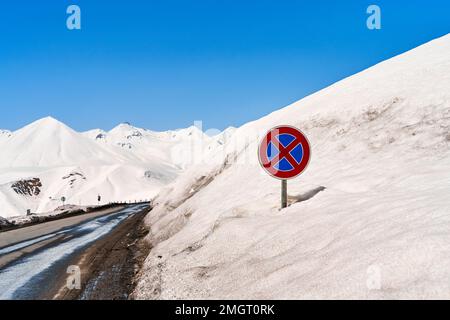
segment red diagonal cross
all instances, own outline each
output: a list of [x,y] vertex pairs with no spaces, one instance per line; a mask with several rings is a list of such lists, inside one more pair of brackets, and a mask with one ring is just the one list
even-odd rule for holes
[[288,161],[289,161],[292,166],[298,165],[297,161],[296,161],[290,153],[293,149],[294,149],[301,143],[298,139],[297,137],[286,147],[284,147],[279,141],[277,137],[276,141],[278,141],[275,143],[271,140],[274,140],[270,134],[267,144],[271,143],[270,142],[274,143],[274,144],[279,151],[278,155],[273,158],[269,163],[265,164],[264,163],[264,167],[271,167],[271,163],[276,164],[284,158]]

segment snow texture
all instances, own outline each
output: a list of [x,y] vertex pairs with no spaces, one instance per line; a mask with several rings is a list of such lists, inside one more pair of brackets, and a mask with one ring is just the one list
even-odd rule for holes
[[[154,201],[155,208],[145,219],[151,230],[148,239],[153,248],[145,263],[135,295],[141,299],[405,299],[450,299],[450,34],[368,69],[256,121],[246,124],[235,131],[232,139],[214,152],[202,164],[191,167],[173,183],[163,189]],[[290,206],[280,212],[280,182],[268,176],[259,165],[257,155],[258,142],[270,128],[283,124],[297,126],[307,135],[312,145],[312,161],[304,174],[288,183]]]
[[62,205],[61,198],[66,197],[66,204],[81,206],[97,205],[98,194],[102,197],[101,204],[113,202],[149,200],[157,194],[162,187],[175,180],[177,176],[196,161],[192,150],[197,150],[197,145],[208,151],[220,146],[223,138],[217,139],[209,137],[196,127],[166,132],[155,132],[134,127],[129,124],[121,124],[108,132],[98,129],[82,133],[77,132],[52,117],[47,117],[14,132],[0,131],[0,148],[2,152],[0,159],[0,216],[11,217],[26,215],[28,208],[33,213],[47,213]]

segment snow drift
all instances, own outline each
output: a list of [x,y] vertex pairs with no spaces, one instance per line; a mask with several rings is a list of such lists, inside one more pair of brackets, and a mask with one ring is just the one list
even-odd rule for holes
[[[162,190],[154,202],[155,208],[146,219],[151,231],[148,238],[154,248],[146,261],[135,296],[142,299],[238,299],[395,298],[450,298],[450,34],[348,78],[302,100],[236,130],[232,139],[200,166],[191,167],[172,184]],[[307,134],[313,149],[312,160],[308,169],[302,176],[289,182],[290,207],[280,212],[280,182],[266,175],[258,165],[257,146],[264,132],[279,124],[294,125]]]

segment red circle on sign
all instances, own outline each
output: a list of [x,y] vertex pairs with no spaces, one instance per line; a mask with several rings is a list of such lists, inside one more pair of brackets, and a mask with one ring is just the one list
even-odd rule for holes
[[[286,180],[295,178],[303,172],[309,164],[311,153],[310,145],[305,135],[297,128],[289,126],[279,126],[270,130],[263,139],[260,144],[258,152],[260,164],[268,174],[278,179]],[[301,153],[301,160],[292,155],[292,152],[296,150],[300,145],[302,150],[297,152],[297,156]],[[268,154],[270,153],[269,148],[273,149],[274,148],[278,151],[277,155],[270,158]],[[280,165],[282,161],[290,168],[286,170],[282,170]],[[288,143],[279,140],[280,137],[290,137]]]

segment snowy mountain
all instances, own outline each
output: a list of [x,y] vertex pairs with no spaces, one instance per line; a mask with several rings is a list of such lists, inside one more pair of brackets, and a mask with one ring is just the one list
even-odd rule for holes
[[97,196],[102,195],[102,202],[137,200],[149,199],[159,192],[161,187],[171,182],[185,169],[197,161],[190,153],[195,145],[202,149],[209,150],[209,146],[221,145],[203,134],[199,129],[193,127],[178,131],[156,132],[133,127],[129,124],[122,124],[108,132],[100,129],[79,133],[53,118],[47,117],[14,132],[0,131],[0,146],[2,153],[0,160],[0,216],[7,217],[26,214],[27,209],[40,213],[50,211],[61,205],[60,199],[64,196],[67,200],[67,204],[82,205],[90,205],[97,204]]
[[7,137],[11,136],[11,131],[7,130],[4,130],[0,129],[0,137],[2,137],[9,138]]
[[[137,298],[164,299],[216,299],[389,298],[450,298],[450,34],[368,69],[236,130],[231,140],[221,148],[218,156],[200,165],[191,167],[157,196],[154,209],[146,218],[151,230],[148,238],[153,248],[147,260],[135,293]],[[281,124],[294,125],[306,133],[312,145],[312,161],[304,174],[288,183],[290,206],[280,212],[280,182],[270,177],[260,168],[257,157],[258,143],[267,130]]]
[[237,129],[238,128],[233,127],[229,127],[217,135],[213,136],[213,138],[218,144],[223,145],[228,143],[232,138]]
[[100,147],[92,141],[82,136],[62,123],[50,117],[48,117],[37,121],[15,132],[6,140],[0,141],[0,147],[2,150],[2,156],[0,159],[0,167],[47,167],[69,165],[78,165],[94,161],[99,164],[109,164],[134,160],[126,157],[115,150],[110,150]]
[[193,164],[195,160],[191,153],[194,145],[206,150],[209,145],[219,146],[220,144],[214,141],[203,133],[201,130],[194,126],[184,129],[173,131],[157,132],[135,127],[127,123],[122,123],[108,132],[97,129],[83,133],[83,135],[96,141],[112,147],[119,148],[126,154],[130,154],[142,161],[147,162],[159,162],[170,163],[180,169],[184,169]]
[[12,133],[8,130],[1,130],[0,128],[0,142],[6,140],[10,137]]

